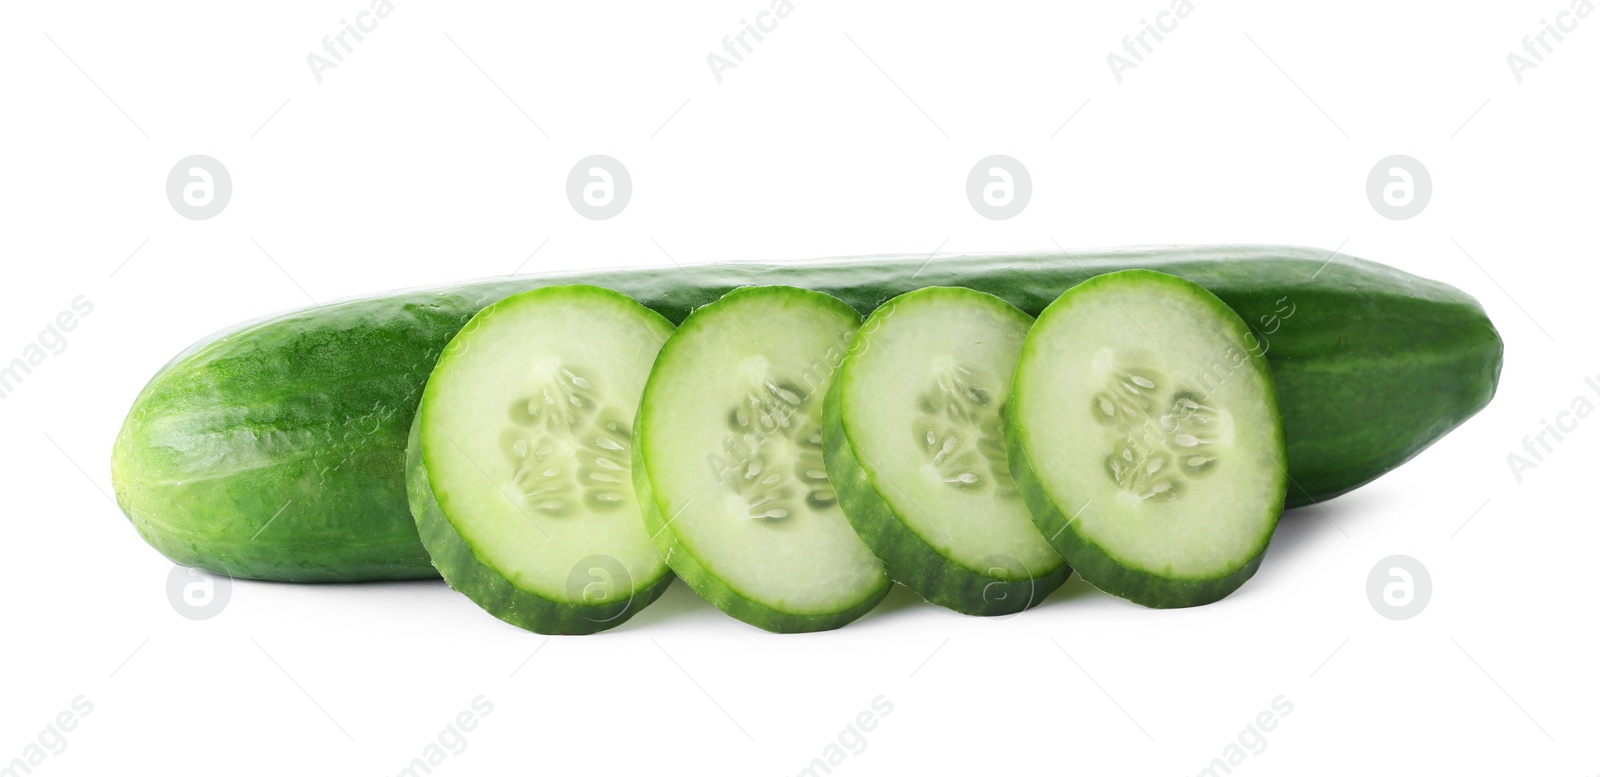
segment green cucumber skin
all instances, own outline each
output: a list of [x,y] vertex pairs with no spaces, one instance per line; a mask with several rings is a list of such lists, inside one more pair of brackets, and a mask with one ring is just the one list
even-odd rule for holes
[[940,554],[897,518],[891,507],[870,483],[868,473],[862,468],[843,427],[839,395],[844,381],[836,379],[825,398],[823,422],[824,457],[829,480],[855,532],[885,565],[892,579],[914,590],[927,601],[967,615],[990,616],[1014,614],[1035,606],[1066,581],[1072,570],[1064,563],[1037,576],[1018,580],[1004,579],[961,567]]
[[406,437],[416,405],[438,353],[470,317],[469,307],[495,301],[476,294],[427,295],[404,299],[359,301],[294,312],[216,335],[174,358],[142,391],[126,419],[114,446],[112,475],[118,503],[147,542],[175,562],[235,577],[296,582],[327,582],[429,578],[437,575],[410,519],[404,482]]
[[[237,577],[292,581],[404,579],[435,576],[408,511],[404,480],[406,438],[418,399],[438,353],[477,310],[511,293],[554,284],[591,282],[629,295],[674,322],[740,285],[786,284],[833,294],[865,315],[892,296],[925,286],[963,286],[991,293],[1035,316],[1061,292],[1094,275],[1134,267],[1154,269],[1194,281],[1219,296],[1267,340],[1289,441],[1290,507],[1330,498],[1370,481],[1404,462],[1485,406],[1494,394],[1502,358],[1502,341],[1475,299],[1451,287],[1370,262],[1342,257],[1330,263],[1324,250],[1275,246],[1201,246],[1140,248],[1058,254],[927,257],[873,257],[787,265],[735,264],[626,270],[499,280],[345,301],[262,319],[224,331],[188,348],[160,371],[135,400],[114,447],[112,474],[119,503],[146,541],[174,561]],[[1296,311],[1274,325],[1281,304]]]
[[[1254,554],[1240,568],[1222,578],[1200,579],[1172,578],[1133,568],[1114,559],[1103,547],[1081,534],[1048,494],[1032,464],[1023,439],[1025,432],[1012,411],[1020,405],[1015,388],[1009,402],[1002,408],[1009,468],[1038,528],[1086,582],[1103,591],[1147,607],[1164,609],[1191,607],[1217,602],[1242,586],[1257,571],[1283,512],[1281,504],[1270,504],[1270,524]],[[1259,356],[1252,354],[1243,363],[1255,371],[1267,396],[1267,404],[1278,418],[1282,418],[1281,406],[1268,364]],[[1069,297],[1090,291],[1096,286],[1109,286],[1117,280],[1108,273],[1064,296],[1053,305],[1070,303]],[[1137,269],[1131,272],[1118,272],[1118,276],[1145,276],[1143,282],[1185,286],[1189,284]],[[1274,424],[1272,446],[1280,452],[1287,449],[1283,425]],[[1210,306],[1231,318],[1232,312],[1224,301],[1202,291],[1198,295],[1208,297]],[[1275,494],[1286,494],[1289,486],[1288,470],[1279,470]],[[1241,340],[1249,333],[1248,323],[1238,321],[1245,328],[1237,334]],[[1024,366],[1020,361],[1014,385],[1019,385]],[[1037,320],[1043,322],[1049,314],[1048,307]],[[1025,343],[1023,361],[1027,360],[1029,347]]]
[[492,568],[481,562],[470,546],[455,529],[434,495],[423,459],[420,432],[422,415],[418,412],[410,430],[407,458],[408,499],[418,533],[438,573],[455,589],[501,620],[523,629],[543,634],[562,635],[591,634],[619,626],[660,597],[671,583],[673,576],[669,570],[643,587],[619,610],[618,602],[587,606],[553,601],[516,587]]
[[636,494],[647,530],[672,571],[699,595],[725,613],[741,621],[775,633],[801,633],[837,629],[856,620],[874,608],[888,593],[892,586],[886,576],[883,585],[860,603],[842,612],[825,615],[799,615],[778,611],[741,595],[709,570],[685,549],[667,525],[670,521],[661,511],[647,472],[643,451],[642,422],[645,415],[642,411],[636,414],[631,472]]

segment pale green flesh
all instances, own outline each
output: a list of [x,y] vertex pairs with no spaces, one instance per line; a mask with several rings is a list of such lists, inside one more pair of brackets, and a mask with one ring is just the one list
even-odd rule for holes
[[883,590],[883,568],[850,527],[827,480],[822,457],[820,423],[823,400],[860,317],[843,304],[819,294],[778,287],[738,290],[716,304],[721,308],[689,319],[661,354],[644,400],[640,440],[657,506],[682,549],[737,595],[789,615],[823,615],[844,611]]
[[997,298],[967,289],[927,289],[895,300],[887,314],[877,313],[860,336],[843,375],[841,414],[850,444],[873,487],[902,522],[939,554],[966,568],[1006,577],[1027,578],[1060,567],[1062,559],[1036,528],[1008,470],[1001,411],[1032,318]]
[[1044,489],[1075,532],[1123,564],[1168,578],[1209,579],[1236,571],[1260,553],[1272,531],[1282,494],[1283,456],[1270,377],[1251,360],[1260,347],[1203,300],[1166,284],[1111,283],[1074,297],[1072,305],[1046,311],[1027,340],[1015,384],[1015,410],[1024,448]]
[[[636,588],[657,582],[667,570],[644,527],[630,481],[630,436],[636,407],[656,353],[672,331],[670,323],[618,294],[591,287],[557,287],[515,296],[483,311],[447,348],[429,380],[421,406],[421,439],[430,486],[446,517],[479,559],[519,588],[553,601],[597,604],[630,598]],[[571,590],[574,570],[585,573],[599,555],[615,559],[627,573],[628,583]]]

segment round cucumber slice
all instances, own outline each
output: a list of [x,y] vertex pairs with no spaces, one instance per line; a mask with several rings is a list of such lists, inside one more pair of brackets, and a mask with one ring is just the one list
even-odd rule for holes
[[635,435],[634,483],[650,534],[674,571],[703,597],[736,618],[774,632],[798,632],[838,628],[868,611],[887,593],[890,583],[881,563],[854,533],[840,508],[824,467],[820,421],[824,397],[861,318],[857,312],[831,296],[790,287],[741,287],[691,314],[661,350],[644,392]]
[[826,401],[824,436],[828,472],[844,511],[859,535],[886,566],[891,577],[936,604],[970,615],[1012,614],[1035,605],[1065,580],[1071,569],[1036,528],[1008,470],[1001,410],[1032,318],[998,297],[964,288],[932,287],[898,296],[874,311],[857,333]]
[[442,578],[496,617],[528,630],[550,634],[592,633],[616,626],[659,597],[672,577],[645,530],[631,484],[631,434],[637,404],[657,352],[674,329],[667,320],[619,293],[589,285],[545,287],[508,297],[478,312],[444,349],[428,381],[412,427],[407,459],[408,497],[422,540]]
[[1066,292],[1042,312],[1023,344],[1006,425],[1012,472],[1041,530],[1086,581],[1106,591],[1149,607],[1184,607],[1214,602],[1235,590],[1256,571],[1283,509],[1287,476],[1284,436],[1274,384],[1259,342],[1233,310],[1196,284],[1155,271],[1129,270],[1095,277]]

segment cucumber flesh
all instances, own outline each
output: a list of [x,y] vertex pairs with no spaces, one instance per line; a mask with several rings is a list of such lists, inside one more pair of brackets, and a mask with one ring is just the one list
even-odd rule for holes
[[476,314],[444,350],[423,393],[408,449],[408,492],[423,544],[446,581],[500,619],[539,633],[591,633],[619,625],[660,595],[672,578],[644,528],[631,483],[631,431],[638,401],[656,354],[674,328],[667,320],[619,293],[591,286],[552,286],[507,297]]
[[850,523],[896,579],[932,602],[969,615],[1012,614],[1035,605],[1071,573],[1062,558],[1037,530],[1008,470],[1001,412],[1032,317],[994,296],[964,288],[937,287],[902,294],[876,310],[857,333],[828,398],[824,426],[828,471]]
[[1149,607],[1179,607],[1210,603],[1232,592],[1254,573],[1282,512],[1287,478],[1284,438],[1274,385],[1259,343],[1241,319],[1213,295],[1188,281],[1153,271],[1133,270],[1098,276],[1068,291],[1042,313],[1025,341],[1015,377],[1007,428],[1012,470],[1040,528],[1073,567],[1092,585]]
[[702,596],[734,617],[770,631],[791,632],[838,628],[865,613],[887,593],[889,582],[882,565],[851,529],[825,472],[820,425],[823,399],[861,318],[854,310],[832,297],[794,287],[741,288],[690,315],[661,351],[644,392],[636,430],[634,480],[649,531],[672,569]]

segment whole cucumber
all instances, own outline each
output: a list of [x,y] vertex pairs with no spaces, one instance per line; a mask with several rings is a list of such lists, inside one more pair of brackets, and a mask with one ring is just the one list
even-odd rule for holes
[[476,311],[511,293],[556,283],[589,283],[626,293],[674,322],[740,285],[786,284],[831,293],[865,314],[897,294],[927,286],[963,286],[994,294],[1035,316],[1063,291],[1095,275],[1131,268],[1152,269],[1189,279],[1217,295],[1257,331],[1277,385],[1288,445],[1290,507],[1330,498],[1370,481],[1407,460],[1484,407],[1495,393],[1503,351],[1501,339],[1479,304],[1464,292],[1389,267],[1316,249],[1276,246],[1195,246],[1020,255],[866,257],[784,265],[739,263],[512,278],[350,300],[265,318],[220,332],[190,347],[162,368],[138,396],[116,440],[111,471],[119,504],[148,543],[176,562],[236,577],[307,582],[436,577],[408,509],[404,475],[407,435],[418,399],[441,349]]

